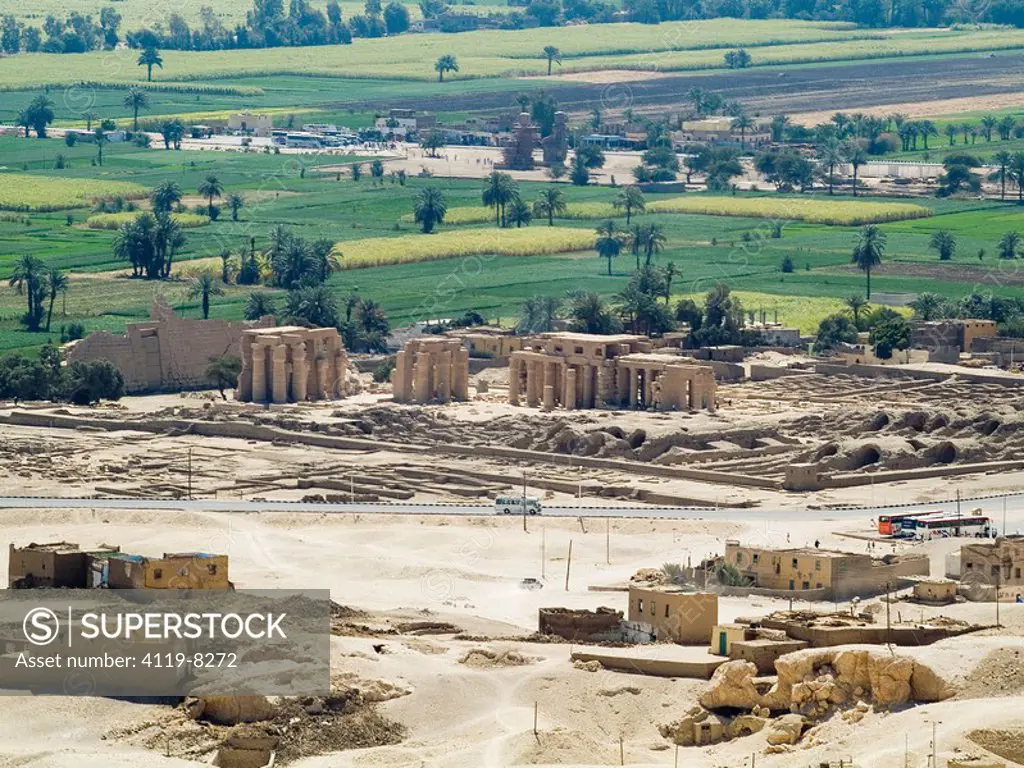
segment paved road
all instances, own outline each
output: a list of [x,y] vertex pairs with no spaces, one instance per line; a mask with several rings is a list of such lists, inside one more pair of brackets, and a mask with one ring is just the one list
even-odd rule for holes
[[[235,513],[275,511],[326,514],[381,514],[482,516],[495,514],[492,506],[476,504],[374,503],[321,503],[278,501],[251,501],[228,499],[198,499],[188,500],[119,498],[41,497],[0,497],[0,509],[66,509],[77,508],[115,510],[176,510]],[[956,501],[867,508],[774,510],[763,508],[748,509],[641,506],[627,507],[575,505],[565,506],[544,506],[543,515],[553,517],[577,517],[696,519],[742,521],[776,521],[817,519],[842,521],[873,518],[880,514],[920,510],[956,510]],[[961,501],[962,512],[981,507],[1000,527],[1004,504],[1010,529],[1024,522],[1024,492],[1007,496]]]

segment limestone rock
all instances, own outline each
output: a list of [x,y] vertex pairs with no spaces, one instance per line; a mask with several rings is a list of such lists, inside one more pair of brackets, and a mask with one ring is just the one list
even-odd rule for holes
[[911,689],[910,680],[914,670],[914,663],[912,659],[905,657],[889,657],[878,655],[871,655],[869,659],[869,671],[872,693],[877,705],[887,707],[903,704],[909,701],[911,697]]
[[912,700],[919,702],[936,702],[946,700],[957,692],[947,681],[942,678],[929,667],[915,660],[910,682]]
[[272,719],[276,713],[275,706],[264,696],[208,696],[186,701],[186,710],[195,719],[201,719],[225,725],[263,721]]
[[768,721],[767,717],[752,715],[740,715],[733,719],[727,728],[727,734],[729,738],[737,738],[759,732],[764,729]]
[[707,690],[701,695],[699,700],[702,706],[711,709],[722,707],[729,707],[749,710],[761,704],[761,697],[753,682],[758,670],[753,663],[740,660],[732,660],[718,667],[712,676]]
[[767,741],[769,745],[792,745],[798,742],[806,724],[804,716],[793,714],[787,714],[770,721],[765,731]]

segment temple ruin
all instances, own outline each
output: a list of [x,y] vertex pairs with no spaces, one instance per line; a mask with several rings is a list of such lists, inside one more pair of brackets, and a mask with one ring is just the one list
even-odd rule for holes
[[155,296],[151,305],[149,321],[128,323],[124,334],[98,331],[69,346],[66,356],[67,362],[109,360],[120,370],[124,378],[126,392],[133,394],[149,392],[204,388],[213,386],[206,372],[210,362],[218,358],[238,356],[240,336],[248,329],[273,326],[274,318],[269,316],[250,322],[231,322],[223,320],[186,319],[178,316],[162,296]]
[[509,143],[503,150],[504,163],[505,167],[515,170],[530,170],[534,168],[533,151],[540,143],[540,135],[538,126],[532,122],[529,113],[523,111],[512,126],[512,135]]
[[437,337],[411,340],[396,356],[395,368],[392,375],[393,397],[396,402],[409,403],[420,403],[460,401],[468,401],[468,352],[458,338]]
[[661,410],[697,409],[715,410],[716,385],[712,368],[671,355],[651,353],[651,341],[645,337],[625,334],[605,336],[575,333],[547,333],[524,342],[524,349],[511,353],[509,375],[509,403],[519,405],[521,394],[529,407],[541,406],[547,411],[559,406],[567,409],[607,407],[624,407]]
[[333,328],[307,328],[296,326],[244,330],[240,343],[242,366],[235,398],[241,401],[282,403],[330,399],[344,396],[348,360],[338,331]]
[[564,164],[567,156],[568,146],[568,133],[566,112],[558,111],[554,113],[554,120],[551,134],[540,140],[543,152],[543,163],[548,166]]

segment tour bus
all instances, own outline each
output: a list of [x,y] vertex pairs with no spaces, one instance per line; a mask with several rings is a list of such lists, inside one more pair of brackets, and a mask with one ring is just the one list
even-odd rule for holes
[[933,538],[958,536],[990,538],[992,534],[991,518],[982,515],[964,516],[958,516],[956,514],[914,520],[914,533],[916,538],[927,541]]
[[[507,515],[516,514],[523,515],[523,502],[524,500],[522,496],[499,496],[494,501],[495,514],[503,514]],[[526,497],[526,513],[530,515],[537,515],[541,513],[541,503],[539,499]]]
[[933,512],[911,512],[888,515],[879,515],[878,520],[878,534],[890,536],[898,534],[901,529],[913,527],[908,523],[917,518],[942,514],[941,512],[931,511]]

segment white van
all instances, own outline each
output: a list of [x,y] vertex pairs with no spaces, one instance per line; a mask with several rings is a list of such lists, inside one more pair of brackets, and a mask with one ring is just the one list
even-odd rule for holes
[[[522,496],[500,496],[495,499],[495,514],[502,514],[509,515],[514,514],[523,515],[523,502],[524,500]],[[526,497],[526,513],[530,515],[537,515],[541,513],[541,503],[539,499]]]

